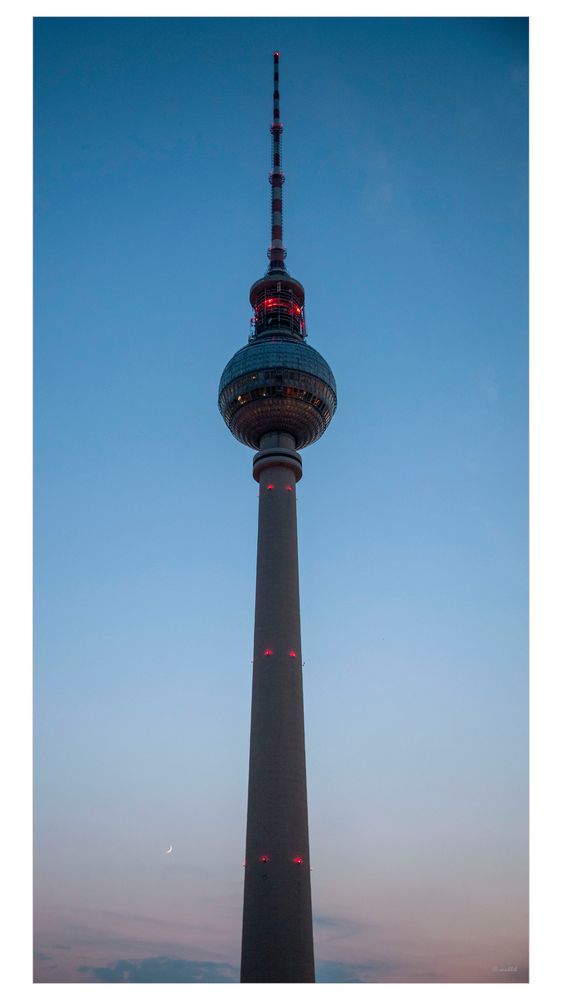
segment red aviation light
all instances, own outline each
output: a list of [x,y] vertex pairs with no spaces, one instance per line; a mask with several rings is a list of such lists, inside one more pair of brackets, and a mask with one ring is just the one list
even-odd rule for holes
[[286,491],[290,491],[291,492],[293,491],[293,487],[290,485],[288,485],[285,487]]
[[268,648],[264,650],[264,656],[268,657],[273,655],[273,651],[270,649]]
[[289,656],[292,658],[296,658],[296,653],[294,650],[290,650],[289,652]]
[[273,490],[274,488],[274,484],[268,484],[267,486],[267,490]]
[[269,297],[257,305],[255,311],[258,313],[265,308],[278,307],[283,307],[299,315],[301,314],[302,310],[299,306],[279,297]]
[[293,859],[293,863],[299,865],[303,863],[303,858],[300,856],[295,856]]
[[264,854],[260,856],[260,862],[264,863],[268,863],[270,860],[270,856]]
[[302,324],[304,321],[302,308],[288,299],[280,297],[267,297],[256,305],[254,311],[254,323],[258,322],[263,315],[278,310],[283,314],[296,317]]

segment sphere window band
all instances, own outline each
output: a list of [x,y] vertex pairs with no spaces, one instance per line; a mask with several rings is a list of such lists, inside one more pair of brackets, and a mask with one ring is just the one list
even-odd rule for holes
[[[239,397],[245,400],[258,398],[268,388],[282,388],[285,395],[303,398],[299,394],[300,390],[309,391],[316,387],[318,391],[312,397],[321,400],[323,396],[326,402],[335,409],[335,394],[329,386],[322,380],[306,373],[284,369],[275,369],[257,373],[257,378],[252,375],[236,379],[222,390],[220,400],[221,408]],[[253,384],[258,381],[258,385]]]
[[242,442],[258,450],[263,435],[272,431],[283,431],[292,435],[297,449],[304,448],[319,438],[324,432],[330,421],[335,409],[335,394],[323,383],[311,377],[295,378],[295,381],[303,381],[307,388],[284,384],[289,376],[286,372],[282,382],[262,385],[244,392],[236,391],[246,386],[228,386],[221,395],[220,404],[222,415],[230,430]]
[[[283,386],[282,391],[278,394],[288,397],[292,397],[306,401],[319,409],[322,405],[322,400],[318,397],[304,389],[300,389],[290,386]],[[238,395],[236,398],[237,403],[242,404],[255,399],[275,395],[276,386],[253,390]]]

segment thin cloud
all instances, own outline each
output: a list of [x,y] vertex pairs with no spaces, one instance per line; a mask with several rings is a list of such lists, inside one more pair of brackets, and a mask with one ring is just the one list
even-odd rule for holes
[[479,382],[479,388],[481,393],[490,404],[497,403],[499,396],[499,387],[497,378],[494,370],[491,366],[487,366],[481,371]]
[[320,932],[319,936],[324,943],[349,938],[365,928],[365,924],[356,920],[335,916],[315,915],[313,917],[315,931]]
[[80,966],[78,971],[88,973],[94,982],[164,983],[231,983],[240,981],[237,967],[226,963],[202,962],[191,961],[165,956],[160,956],[155,958],[147,958],[136,961],[120,960],[105,966]]
[[316,982],[321,983],[360,983],[383,982],[397,982],[402,972],[402,967],[399,963],[382,959],[363,963],[327,961],[317,961],[316,966]]

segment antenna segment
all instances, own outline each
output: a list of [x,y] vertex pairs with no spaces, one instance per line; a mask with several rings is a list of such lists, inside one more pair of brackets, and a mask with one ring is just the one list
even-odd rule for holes
[[271,244],[267,254],[270,260],[269,272],[278,271],[286,271],[285,265],[286,251],[283,244],[282,209],[282,188],[285,178],[281,168],[281,137],[283,130],[283,126],[280,120],[279,101],[279,53],[275,51],[273,55],[274,63],[273,120],[270,129],[272,137],[272,169],[269,175],[272,190],[271,227]]

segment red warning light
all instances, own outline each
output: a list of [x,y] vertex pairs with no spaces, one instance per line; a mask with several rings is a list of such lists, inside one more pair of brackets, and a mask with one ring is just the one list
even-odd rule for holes
[[268,484],[267,486],[267,490],[272,490],[274,489],[274,485],[272,484]]
[[285,488],[286,490],[291,492],[293,491],[293,487],[291,485],[287,485]]
[[296,653],[294,650],[290,650],[289,652],[289,656],[292,658],[296,658]]
[[299,865],[303,863],[303,858],[300,856],[295,856],[293,859],[293,863],[298,864],[300,864]]
[[270,860],[270,856],[264,854],[260,856],[260,862],[264,863],[268,863]]
[[270,649],[268,648],[264,650],[264,655],[267,656],[271,656],[273,655],[273,651]]

